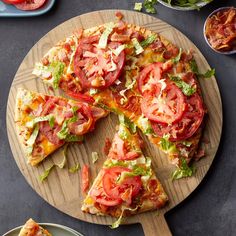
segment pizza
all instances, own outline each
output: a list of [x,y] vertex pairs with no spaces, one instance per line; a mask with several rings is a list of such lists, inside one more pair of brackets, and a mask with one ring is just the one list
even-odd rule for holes
[[17,236],[51,236],[51,234],[45,229],[44,229],[36,223],[33,219],[29,219],[21,229],[19,235]]
[[[33,73],[55,89],[59,88],[71,97],[91,103],[96,106],[118,114],[124,115],[148,137],[150,141],[167,154],[171,163],[180,166],[184,163],[190,163],[197,151],[203,128],[207,110],[204,104],[198,79],[200,75],[191,50],[186,52],[176,46],[160,35],[147,29],[127,23],[120,19],[116,22],[111,22],[94,28],[78,30],[75,34],[60,42],[54,47],[50,49],[40,62],[36,64]],[[213,70],[204,75],[212,76]]]
[[108,153],[107,158],[103,165],[85,199],[82,206],[82,210],[88,213],[100,215],[109,215],[115,217],[120,217],[127,216],[151,210],[159,209],[167,203],[168,198],[154,172],[151,166],[151,158],[145,156],[142,152],[143,142],[137,132],[133,133],[123,124],[120,124],[118,130],[115,134]]
[[83,141],[83,135],[93,130],[97,120],[107,115],[107,112],[102,109],[83,102],[75,101],[60,97],[45,95],[19,88],[16,97],[15,120],[18,136],[23,145],[27,160],[32,166],[36,165],[60,147],[69,142],[79,142]]

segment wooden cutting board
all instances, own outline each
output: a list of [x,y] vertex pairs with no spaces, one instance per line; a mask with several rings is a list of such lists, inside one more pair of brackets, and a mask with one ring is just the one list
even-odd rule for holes
[[[80,210],[82,201],[84,197],[81,191],[80,184],[81,184],[80,171],[73,174],[67,170],[79,162],[82,167],[85,164],[89,164],[91,168],[91,176],[94,180],[104,161],[103,150],[104,142],[106,137],[112,138],[115,132],[115,127],[118,122],[117,118],[113,113],[104,119],[99,121],[94,132],[87,135],[84,144],[70,144],[68,151],[68,159],[65,169],[54,168],[47,180],[41,183],[38,177],[49,167],[55,162],[60,162],[62,155],[60,150],[53,155],[37,167],[32,167],[27,165],[19,142],[16,135],[14,120],[14,112],[16,92],[17,88],[22,87],[30,90],[48,94],[53,94],[41,81],[31,74],[35,63],[39,61],[46,52],[60,40],[70,35],[73,31],[82,27],[88,28],[102,24],[114,20],[115,10],[104,10],[90,13],[75,17],[56,27],[43,37],[30,51],[24,59],[16,74],[11,87],[7,107],[7,126],[8,136],[13,155],[18,166],[27,181],[40,196],[53,206],[65,213],[71,216],[87,222],[107,225],[112,223],[114,219],[110,217],[99,217],[84,213]],[[174,166],[169,164],[165,154],[161,152],[144,138],[146,145],[146,155],[153,157],[153,167],[158,177],[161,181],[170,199],[169,203],[166,207],[159,211],[144,213],[127,219],[126,224],[141,222],[146,235],[171,235],[164,217],[165,213],[185,199],[200,183],[206,174],[212,162],[217,150],[220,140],[222,125],[222,107],[220,95],[215,78],[209,79],[200,79],[204,100],[208,109],[208,117],[204,133],[204,138],[210,142],[203,144],[207,156],[195,164],[197,171],[193,177],[183,179],[176,181],[172,181],[170,177],[171,173],[174,169]],[[195,57],[201,73],[210,68],[207,61],[197,48],[189,39],[176,29],[164,22],[156,18],[140,13],[122,10],[126,21],[142,26],[161,34],[174,43],[185,50],[192,49],[196,52]],[[92,164],[91,151],[97,151],[100,157],[96,164]]]

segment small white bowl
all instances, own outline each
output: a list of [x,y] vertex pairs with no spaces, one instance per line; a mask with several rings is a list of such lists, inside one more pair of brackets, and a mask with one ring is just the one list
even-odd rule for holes
[[[196,8],[192,7],[186,7],[174,6],[169,4],[162,0],[158,0],[158,2],[167,7],[173,9],[183,11],[196,10]],[[195,5],[199,8],[201,8],[206,5],[210,3],[211,2],[200,2]]]
[[236,11],[236,8],[234,7],[223,7],[219,8],[215,10],[209,15],[205,21],[203,29],[203,34],[206,42],[211,49],[220,54],[227,55],[231,55],[236,53],[236,49],[229,51],[219,51],[213,48],[209,42],[207,38],[205,33],[206,25],[207,22],[210,17],[216,13],[220,11],[229,9],[234,8]]

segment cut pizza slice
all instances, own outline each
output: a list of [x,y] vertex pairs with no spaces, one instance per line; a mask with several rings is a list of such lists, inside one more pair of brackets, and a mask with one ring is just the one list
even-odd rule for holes
[[132,133],[127,127],[120,123],[118,132],[115,135],[110,148],[107,159],[104,163],[102,169],[99,173],[87,195],[83,203],[82,208],[83,211],[88,213],[100,215],[109,215],[116,217],[122,218],[122,216],[127,216],[151,210],[155,210],[161,208],[167,203],[168,198],[154,172],[151,166],[151,160],[149,157],[145,157],[141,149],[144,146],[142,141],[137,133]]
[[44,159],[50,154],[66,143],[69,142],[81,142],[83,139],[83,135],[93,130],[96,121],[101,118],[107,115],[107,112],[100,108],[95,107],[86,103],[77,101],[69,100],[65,98],[45,95],[19,88],[17,92],[15,112],[15,119],[18,136],[24,148],[28,161],[32,166],[36,165]]
[[32,219],[29,219],[21,229],[19,235],[17,236],[51,236],[51,235],[47,230],[42,227]]

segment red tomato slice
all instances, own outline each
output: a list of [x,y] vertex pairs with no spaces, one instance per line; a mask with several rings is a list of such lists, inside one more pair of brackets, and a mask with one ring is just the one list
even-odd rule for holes
[[16,4],[24,2],[26,0],[4,0],[2,1],[8,4]]
[[157,81],[161,79],[162,71],[162,67],[163,63],[157,62],[158,63],[154,63],[147,66],[141,71],[137,80],[138,80],[138,87],[141,94],[145,93],[143,92],[148,92],[152,86],[156,84]]
[[140,154],[134,151],[129,151],[127,148],[128,142],[126,142],[120,138],[118,134],[116,134],[113,141],[112,147],[108,155],[109,158],[121,160],[132,160],[140,156]]
[[132,193],[131,195],[132,197],[137,195],[140,191],[142,187],[142,182],[140,176],[128,177],[125,178],[122,182],[122,183],[117,184],[117,180],[119,176],[120,176],[122,172],[130,172],[132,171],[128,168],[122,167],[111,167],[105,171],[105,173],[103,177],[103,187],[106,194],[113,199],[122,199],[121,196],[125,191],[130,188],[132,189]]
[[122,200],[120,199],[113,199],[107,196],[106,193],[105,193],[103,188],[102,187],[98,189],[93,188],[90,193],[90,195],[96,202],[101,204],[105,206],[116,206],[122,203]]
[[15,4],[16,7],[21,10],[30,11],[35,10],[43,6],[46,1],[47,0],[25,0],[25,1],[21,3]]
[[192,95],[193,96],[187,98],[187,107],[185,112],[184,113],[182,118],[177,123],[170,125],[168,125],[156,122],[152,122],[152,126],[155,132],[158,136],[163,137],[164,134],[170,134],[170,136],[169,140],[172,141],[177,141],[184,140],[192,136],[193,136],[200,126],[202,122],[205,113],[204,111],[201,97],[196,93]]
[[68,91],[67,94],[69,96],[75,99],[86,102],[90,103],[94,103],[95,100],[93,99],[94,98],[88,95],[77,92],[78,93]]
[[85,192],[88,190],[89,186],[89,167],[86,165],[84,165],[82,169],[82,191]]
[[94,36],[82,39],[78,46],[75,54],[74,63],[74,68],[76,76],[80,79],[81,84],[83,88],[104,88],[108,87],[114,83],[117,79],[121,73],[124,65],[125,57],[124,50],[117,57],[112,53],[111,49],[115,49],[122,44],[119,43],[111,42],[107,44],[107,49],[99,49],[97,46],[98,40],[98,36]]
[[186,106],[183,93],[182,92],[176,85],[168,82],[164,82],[166,87],[163,89],[163,85],[159,82],[155,84],[157,85],[153,85],[153,89],[155,89],[155,94],[151,95],[150,93],[145,93],[143,99],[141,103],[141,109],[143,114],[149,119],[153,121],[162,123],[167,124],[171,124],[180,120],[182,116]]

